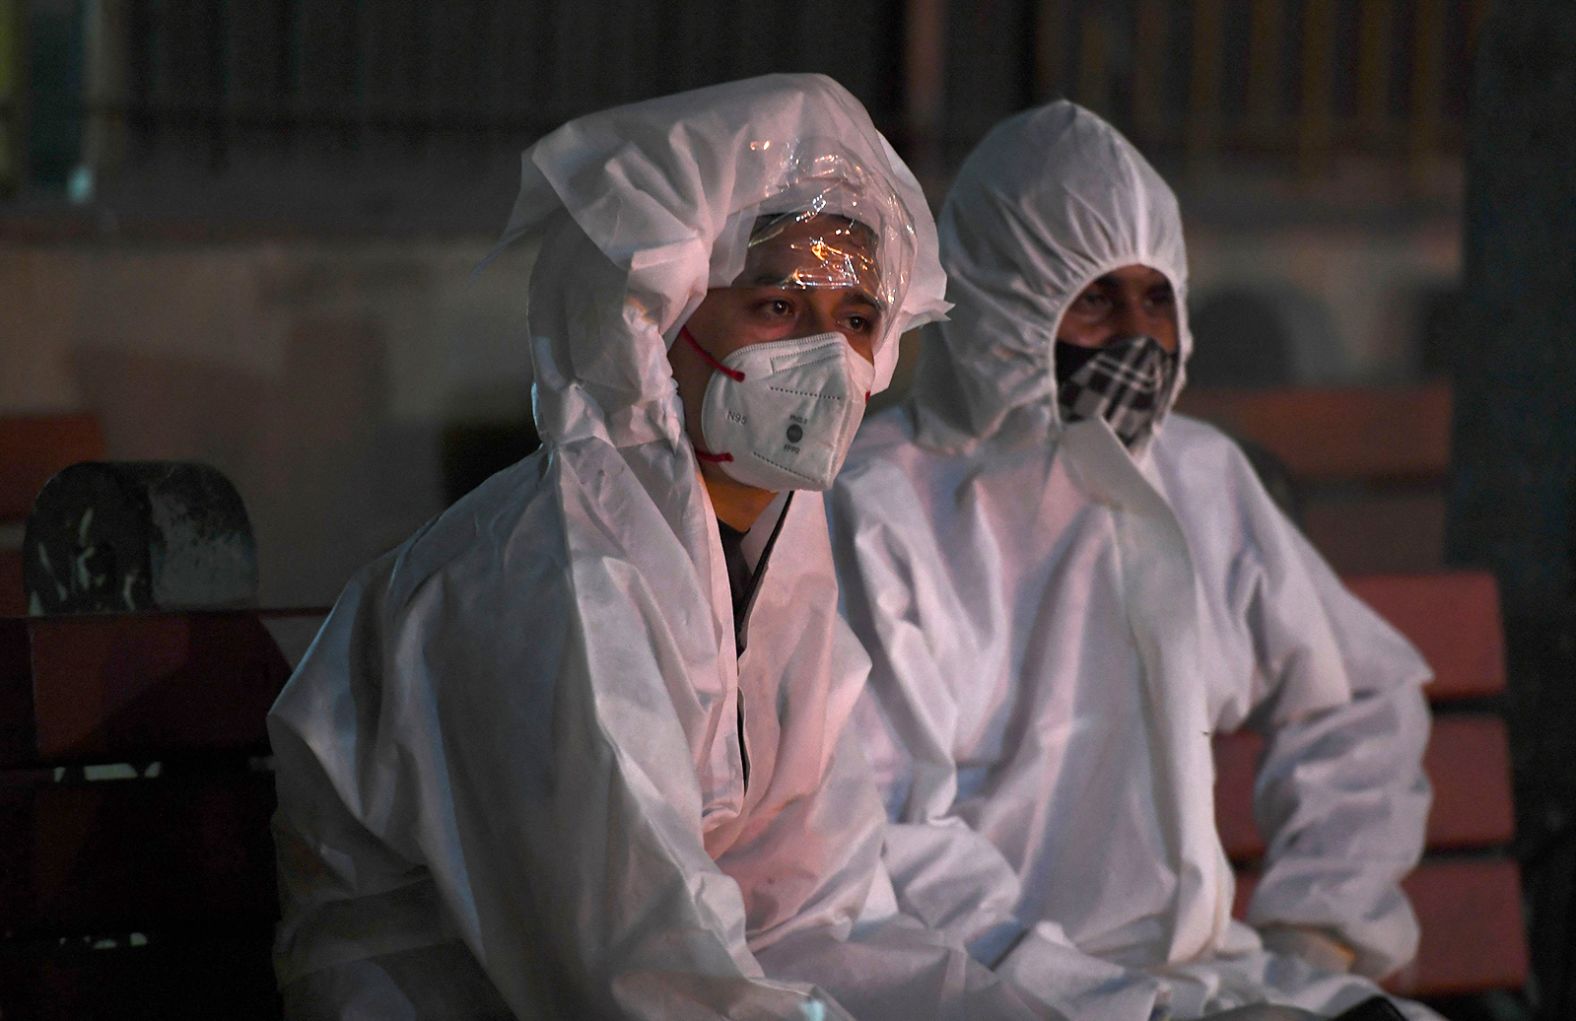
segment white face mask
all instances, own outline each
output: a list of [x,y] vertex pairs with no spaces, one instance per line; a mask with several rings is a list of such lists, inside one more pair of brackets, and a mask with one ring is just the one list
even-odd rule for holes
[[745,485],[771,491],[828,489],[842,465],[865,408],[875,368],[853,350],[841,333],[830,332],[808,337],[748,345],[717,361],[694,340],[686,328],[680,336],[699,350],[715,370],[703,397],[700,425],[708,451],[699,454]]

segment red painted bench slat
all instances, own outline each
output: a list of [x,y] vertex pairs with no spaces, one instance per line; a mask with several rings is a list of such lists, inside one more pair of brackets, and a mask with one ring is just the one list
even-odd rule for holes
[[59,470],[79,461],[103,460],[105,453],[104,437],[97,419],[91,414],[0,417],[0,521],[25,521],[39,490]]
[[240,611],[168,614],[90,615],[0,620],[0,721],[0,766],[71,762],[110,762],[188,752],[241,751],[266,749],[265,715],[291,669],[255,613]]
[[1509,859],[1439,860],[1428,862],[1402,883],[1419,917],[1422,933],[1418,959],[1391,979],[1389,987],[1404,995],[1450,996],[1482,990],[1519,988],[1527,982],[1529,957],[1521,913],[1521,887],[1518,866]]
[[1432,668],[1436,677],[1426,690],[1431,702],[1496,695],[1504,690],[1506,673],[1499,600],[1494,576],[1486,572],[1462,571],[1403,575],[1356,575],[1344,579],[1349,588],[1414,643]]
[[1353,481],[1435,481],[1444,477],[1448,468],[1452,401],[1449,383],[1438,382],[1406,387],[1295,387],[1243,390],[1190,388],[1179,398],[1178,411],[1212,422],[1236,436],[1258,444],[1278,457],[1297,480],[1311,483]]
[[[1410,997],[1441,997],[1488,989],[1518,988],[1525,983],[1530,965],[1521,916],[1519,872],[1514,862],[1506,859],[1434,860],[1425,862],[1402,884],[1419,918],[1422,936],[1416,961],[1387,979],[1384,986],[1397,994]],[[1251,897],[1255,876],[1239,872],[1234,913],[1241,918]]]

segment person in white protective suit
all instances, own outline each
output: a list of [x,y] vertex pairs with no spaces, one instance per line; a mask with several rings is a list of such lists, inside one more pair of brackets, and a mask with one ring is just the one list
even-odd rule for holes
[[848,721],[869,663],[839,614],[821,494],[839,467],[869,394],[890,380],[899,333],[946,310],[932,222],[916,183],[852,97],[824,76],[773,76],[640,103],[574,120],[530,148],[506,241],[536,242],[528,309],[540,451],[490,480],[352,580],[269,717],[281,801],[275,824],[285,900],[275,964],[291,1017],[1054,1018],[943,938],[897,912],[879,856],[884,813]]
[[[927,340],[909,399],[865,423],[832,496],[833,535],[847,616],[873,656],[872,679],[856,715],[893,820],[884,855],[902,908],[963,942],[1001,974],[1049,973],[1066,1012],[1079,1017],[1193,1017],[1268,1002],[1332,1016],[1377,993],[1372,982],[1414,956],[1417,922],[1397,882],[1418,859],[1430,794],[1420,763],[1429,723],[1420,687],[1430,675],[1413,647],[1350,593],[1267,496],[1239,447],[1209,425],[1171,413],[1191,345],[1185,314],[1186,262],[1177,201],[1160,177],[1116,130],[1077,106],[1061,101],[1008,119],[985,138],[960,171],[938,223],[953,313]],[[1247,726],[1268,737],[1255,791],[1255,815],[1268,841],[1267,866],[1242,923],[1231,918],[1235,882],[1214,823],[1211,735]]]

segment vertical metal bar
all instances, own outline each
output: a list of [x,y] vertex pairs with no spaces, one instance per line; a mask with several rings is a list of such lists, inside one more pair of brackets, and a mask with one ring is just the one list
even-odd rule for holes
[[298,74],[301,61],[298,49],[298,21],[295,0],[277,0],[277,50],[275,108],[273,112],[275,123],[284,136],[282,140],[284,148],[293,151],[299,136],[300,120],[303,112],[300,107]]
[[365,151],[366,143],[368,114],[367,107],[367,50],[370,25],[362,0],[353,0],[348,9],[349,24],[347,32],[351,52],[350,85],[347,108],[342,113],[341,144],[354,155]]
[[83,162],[98,177],[114,171],[124,160],[126,142],[128,9],[125,4],[95,0],[84,7],[86,60],[84,78],[86,117],[83,141]]
[[914,170],[922,184],[935,185],[941,173],[941,139],[945,110],[945,35],[947,11],[945,0],[906,0],[903,73],[903,110]]
[[1281,0],[1254,0],[1250,14],[1250,24],[1247,110],[1250,132],[1256,144],[1272,140],[1282,107],[1281,89],[1285,73],[1283,46],[1283,25]]
[[1475,57],[1483,28],[1491,7],[1493,0],[1468,0],[1466,16],[1466,51],[1469,57]]
[[[505,6],[497,0],[490,0],[489,7],[485,62],[486,75],[485,79],[486,105],[489,127],[485,137],[487,151],[500,148],[511,135],[506,128],[509,120],[504,83],[507,79],[504,68],[511,55],[509,49],[499,44],[507,38]],[[628,23],[620,8],[613,32],[628,32]],[[627,53],[629,48],[621,42],[614,52]],[[611,78],[619,72],[611,66],[607,77]],[[626,58],[615,63],[628,63]]]
[[1214,153],[1219,134],[1221,64],[1223,57],[1224,0],[1196,0],[1193,6],[1193,23],[1187,147],[1189,162],[1197,166]]
[[1167,68],[1167,9],[1164,0],[1139,0],[1136,11],[1135,40],[1135,71],[1133,83],[1134,109],[1134,123],[1142,139],[1146,141],[1172,141],[1161,138],[1165,122],[1161,87]]
[[0,197],[12,194],[20,189],[22,172],[23,111],[21,105],[23,95],[21,65],[22,52],[21,28],[22,0],[0,0]]
[[1410,135],[1408,148],[1414,173],[1421,171],[1437,140],[1442,110],[1443,51],[1445,31],[1445,12],[1443,0],[1417,0],[1414,34],[1413,77],[1410,100]]
[[1104,115],[1109,115],[1109,72],[1108,65],[1109,49],[1104,14],[1098,5],[1083,7],[1081,14],[1077,102]]
[[1392,5],[1389,0],[1361,0],[1359,15],[1357,106],[1358,121],[1364,135],[1373,140],[1383,139],[1390,121],[1389,104],[1389,87],[1392,38]]
[[126,78],[125,108],[123,114],[123,122],[126,128],[128,149],[134,142],[140,150],[148,149],[152,130],[152,119],[149,114],[152,74],[150,40],[152,16],[150,10],[152,0],[130,0],[125,4]]
[[[1478,65],[1477,55],[1487,19],[1494,0],[1468,0],[1465,14],[1463,60],[1467,73],[1466,90],[1470,95],[1474,73],[1472,69]],[[1459,133],[1456,137],[1460,147],[1463,151],[1466,145],[1467,119],[1464,111],[1456,126]]]
[[1065,0],[1041,0],[1034,7],[1034,70],[1033,97],[1038,102],[1044,102],[1065,91],[1062,55],[1068,20]]
[[442,4],[420,3],[418,9],[423,28],[418,40],[418,51],[421,55],[420,79],[421,91],[418,109],[408,112],[411,116],[409,135],[413,148],[419,150],[423,158],[431,158],[437,150],[436,132],[432,130],[442,106],[442,91],[441,84],[443,57],[440,24],[448,8]]
[[209,107],[207,113],[209,133],[209,171],[217,174],[227,168],[229,155],[231,106],[231,48],[229,44],[230,14],[230,0],[222,0],[213,7],[209,24]]
[[170,118],[171,97],[169,63],[169,23],[168,0],[150,0],[150,12],[147,43],[148,75],[146,94],[150,140],[154,152],[158,154],[161,140],[167,144],[171,133],[165,122]]
[[1302,82],[1299,127],[1298,149],[1301,166],[1305,174],[1316,175],[1324,169],[1329,155],[1332,134],[1333,72],[1332,68],[1334,43],[1333,0],[1308,0],[1304,13],[1301,78]]

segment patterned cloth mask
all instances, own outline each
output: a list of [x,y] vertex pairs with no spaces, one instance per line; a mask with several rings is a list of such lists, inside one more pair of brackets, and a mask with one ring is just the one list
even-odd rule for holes
[[1177,355],[1166,351],[1155,338],[1141,336],[1115,339],[1096,349],[1057,341],[1054,351],[1058,403],[1064,421],[1069,423],[1088,418],[1103,417],[1120,440],[1131,449],[1149,433],[1162,411],[1178,366]]

